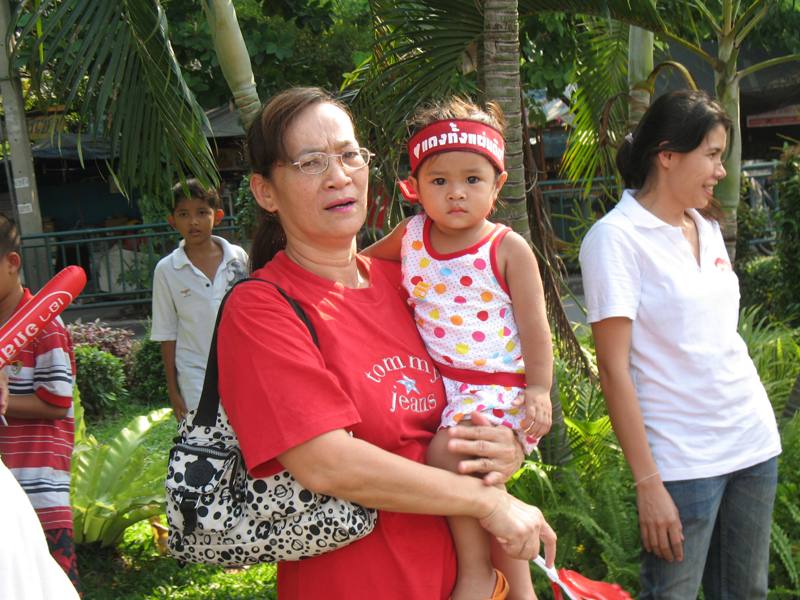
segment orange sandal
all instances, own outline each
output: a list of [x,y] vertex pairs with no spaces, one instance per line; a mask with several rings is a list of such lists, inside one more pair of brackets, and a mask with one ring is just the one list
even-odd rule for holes
[[510,587],[506,578],[502,572],[496,569],[495,568],[496,582],[491,598],[488,600],[505,600],[510,592]]
[[491,597],[487,600],[506,600],[510,590],[510,587],[506,578],[502,572],[496,569],[494,569],[496,577],[496,582]]

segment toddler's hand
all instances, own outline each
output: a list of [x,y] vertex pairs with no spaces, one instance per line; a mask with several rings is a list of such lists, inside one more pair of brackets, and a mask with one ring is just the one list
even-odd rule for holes
[[549,391],[542,387],[533,385],[527,386],[516,402],[520,404],[524,404],[526,417],[522,422],[523,431],[528,435],[535,438],[540,438],[550,431],[552,423],[552,407],[550,399]]
[[4,415],[7,409],[8,405],[8,381],[7,376],[4,371],[0,371],[0,416]]

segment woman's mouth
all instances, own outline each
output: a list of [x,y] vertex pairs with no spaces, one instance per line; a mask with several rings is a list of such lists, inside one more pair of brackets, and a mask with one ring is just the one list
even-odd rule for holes
[[356,203],[355,198],[341,198],[343,199],[338,199],[331,202],[324,207],[325,210],[330,211],[339,212],[348,210],[352,206]]

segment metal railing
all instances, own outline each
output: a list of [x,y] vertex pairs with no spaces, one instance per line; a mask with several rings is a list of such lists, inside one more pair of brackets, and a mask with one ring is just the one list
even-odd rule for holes
[[[89,307],[123,306],[150,302],[153,272],[158,261],[175,249],[180,239],[179,234],[166,223],[150,224],[52,232],[22,236],[22,260],[26,285],[36,290],[66,265],[80,265],[87,273],[86,289],[69,309],[74,310]],[[214,234],[235,240],[238,232],[230,217],[214,228]]]
[[[613,207],[619,195],[614,178],[597,178],[592,181],[588,197],[585,193],[586,181],[576,183],[568,180],[545,180],[538,183],[549,208],[554,232],[559,239],[567,243],[575,242],[578,221],[591,219],[592,215],[601,216]],[[750,190],[747,200],[752,208],[764,208],[771,213],[777,209],[779,201],[779,189],[773,177],[777,161],[750,163],[742,167],[743,176],[750,179]],[[753,243],[763,243],[775,240],[773,235],[767,238],[753,241]]]
[[[172,251],[179,241],[179,234],[166,223],[52,232],[22,236],[22,255],[26,284],[33,289],[38,289],[63,267],[72,264],[81,266],[87,272],[87,287],[71,309],[150,303],[153,272],[158,260]],[[558,238],[567,243],[575,241],[578,221],[601,215],[611,208],[616,200],[616,192],[608,192],[614,188],[614,180],[610,178],[592,180],[588,197],[584,195],[585,182],[577,184],[566,180],[550,180],[538,182],[549,208],[553,227]],[[777,206],[778,192],[772,181],[775,162],[746,165],[743,169],[744,173],[760,184],[764,205],[770,210]],[[226,217],[213,232],[238,243],[238,232],[231,217]],[[757,241],[770,244],[771,239]]]

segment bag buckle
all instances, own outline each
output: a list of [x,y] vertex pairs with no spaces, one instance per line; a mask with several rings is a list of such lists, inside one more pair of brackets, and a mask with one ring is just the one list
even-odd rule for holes
[[179,505],[179,509],[183,518],[183,535],[187,535],[192,533],[196,527],[197,523],[197,515],[196,508],[200,495],[193,492],[185,492],[182,497]]

